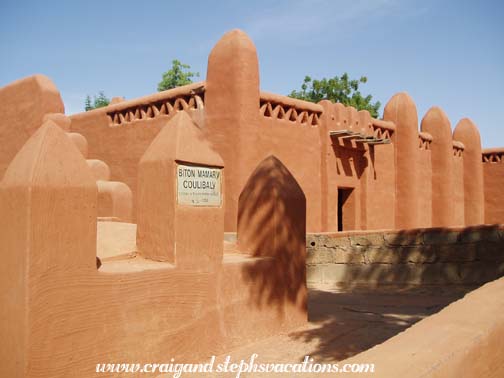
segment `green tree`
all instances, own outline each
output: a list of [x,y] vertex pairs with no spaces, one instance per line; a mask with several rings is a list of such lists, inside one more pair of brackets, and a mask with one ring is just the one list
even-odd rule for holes
[[295,90],[288,95],[291,97],[316,103],[322,100],[326,99],[336,103],[336,101],[345,105],[354,107],[358,110],[368,110],[373,117],[378,117],[378,112],[381,105],[379,101],[372,103],[372,95],[363,96],[359,90],[359,85],[367,83],[367,77],[363,76],[358,80],[350,80],[348,74],[344,73],[341,77],[336,76],[328,79],[324,78],[320,80],[313,80],[310,76],[306,76],[299,92]]
[[171,69],[166,72],[162,74],[162,81],[158,85],[158,91],[162,91],[189,84],[193,82],[192,79],[194,77],[199,77],[199,72],[190,72],[190,66],[182,63],[176,59],[172,61],[172,65]]
[[93,96],[93,100],[91,100],[91,96],[87,95],[85,101],[85,111],[87,111],[107,106],[110,104],[110,99],[106,97],[103,91],[99,91],[98,96]]

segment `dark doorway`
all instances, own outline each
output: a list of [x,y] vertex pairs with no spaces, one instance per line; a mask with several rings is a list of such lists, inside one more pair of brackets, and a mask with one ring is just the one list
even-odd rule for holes
[[354,218],[355,218],[353,202],[353,188],[338,188],[338,231],[345,231],[349,230],[354,229]]

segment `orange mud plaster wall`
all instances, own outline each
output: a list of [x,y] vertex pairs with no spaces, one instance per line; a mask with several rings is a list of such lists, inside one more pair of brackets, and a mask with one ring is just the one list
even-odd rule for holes
[[338,206],[344,206],[338,202],[343,199],[338,197],[338,190],[345,190],[347,195],[345,199],[344,214],[341,221],[343,229],[361,229],[361,182],[367,162],[364,149],[358,148],[352,148],[352,141],[341,141],[337,139],[331,138],[329,146],[329,150],[327,166],[327,187],[328,207],[327,211],[328,215],[328,225],[332,225],[333,229],[337,229],[338,225]]
[[32,134],[39,128],[42,123],[44,115],[48,113],[64,113],[64,106],[59,93],[55,85],[46,77],[42,75],[36,75],[30,77],[18,80],[0,89],[0,179],[2,178],[9,164],[19,150]]
[[[484,198],[483,175],[482,153],[480,136],[479,131],[475,124],[469,118],[464,118],[458,122],[453,133],[454,139],[463,143],[464,147],[463,157],[464,173],[464,211],[465,225],[476,225],[484,223]],[[504,222],[504,218],[501,222]]]
[[[185,243],[173,263],[149,260],[141,256],[104,262],[98,270],[96,264],[97,232],[97,188],[92,172],[78,149],[54,122],[48,120],[26,143],[9,166],[0,185],[0,252],[4,263],[0,267],[0,377],[66,377],[76,373],[83,377],[93,376],[96,364],[104,361],[134,361],[140,363],[165,363],[167,355],[181,362],[193,362],[281,332],[287,332],[306,323],[306,292],[304,274],[295,274],[296,288],[284,280],[286,271],[291,271],[291,261],[275,253],[275,249],[267,245],[261,252],[270,256],[266,258],[236,254],[222,256],[222,233],[223,215],[214,230],[220,243],[220,253],[211,253],[216,264],[206,264],[200,255],[201,247]],[[297,266],[304,272],[305,261],[304,196],[298,194],[297,211],[288,233],[279,234],[281,217],[260,230],[276,239],[288,236],[291,243],[295,240]],[[164,159],[162,144],[172,142],[166,133],[159,138],[149,156]],[[199,161],[199,151],[178,150],[176,156]],[[173,127],[195,127],[187,115],[181,114]],[[195,207],[176,213],[176,220],[198,213]],[[157,177],[147,175],[144,184],[150,187],[158,185]],[[196,131],[184,130],[185,136],[198,135]],[[156,214],[146,208],[146,219]],[[149,256],[149,247],[142,246],[144,255]],[[266,205],[275,210],[276,204],[270,201]],[[167,218],[161,220],[167,233]],[[212,158],[211,163],[221,164],[221,160]],[[222,209],[216,208],[214,212],[222,215]],[[185,234],[189,232],[191,226],[186,224]],[[280,181],[279,193],[285,192]],[[178,241],[186,235],[177,234]]]
[[[210,54],[206,81],[128,101],[115,100],[113,105],[65,118],[60,95],[50,80],[40,75],[23,79],[0,89],[0,214],[0,250],[3,261],[0,267],[0,377],[65,377],[76,371],[91,376],[96,362],[105,355],[112,361],[156,362],[167,357],[201,359],[297,327],[306,323],[305,231],[387,229],[408,229],[440,223],[459,226],[504,222],[504,170],[502,149],[482,152],[479,131],[469,118],[459,121],[450,139],[449,126],[440,109],[429,111],[419,133],[417,108],[406,92],[395,95],[385,107],[383,120],[373,119],[367,112],[326,101],[314,104],[260,91],[259,64],[254,44],[245,33],[233,29],[218,42]],[[383,265],[390,265],[390,282],[428,277],[482,282],[473,274],[502,274],[502,226],[495,226],[485,243],[476,244],[472,233],[396,231],[392,241],[387,234],[357,235],[327,233],[312,241],[326,249],[319,255],[308,254],[310,259],[320,257],[331,278],[342,268],[351,282],[371,268],[382,279]],[[162,188],[175,182],[168,172],[180,162],[197,163],[201,152],[212,150],[221,158],[200,163],[222,169],[224,206],[203,213],[182,207],[156,207],[159,201],[174,201],[174,192]],[[97,217],[103,218],[104,197],[112,219],[128,218],[132,198],[140,249],[127,260],[113,259],[97,264]],[[224,231],[238,230],[238,247],[227,253],[221,244]],[[182,240],[179,250],[154,250],[166,241],[172,246]],[[393,269],[398,264],[419,266],[417,270]],[[191,237],[201,229],[201,236],[212,235],[211,241]],[[326,250],[343,243],[349,250]],[[419,344],[412,339],[406,345],[431,345],[431,340]],[[500,306],[492,290],[490,304]],[[136,224],[114,223],[134,228]],[[441,351],[452,351],[439,343]],[[433,334],[420,329],[419,335]]]
[[85,136],[88,142],[88,158],[103,160],[110,168],[110,176],[112,180],[123,182],[127,184],[133,193],[133,219],[136,220],[136,211],[138,166],[141,158],[160,130],[164,127],[177,111],[185,109],[197,122],[201,122],[202,100],[194,91],[201,87],[203,83],[196,83],[191,85],[171,90],[129,101],[120,102],[114,105],[71,116],[71,130]]
[[431,150],[432,136],[427,133],[421,133],[419,136],[419,141],[418,162],[417,166],[418,172],[418,184],[419,188],[418,195],[418,205],[419,207],[417,223],[419,227],[427,228],[432,226],[432,218],[433,214],[432,203],[432,197],[434,190],[432,183],[432,159]]
[[485,218],[485,223],[502,223],[504,218],[504,201],[501,194],[504,192],[504,148],[494,148],[483,150],[483,170],[484,176]]
[[[451,226],[455,223],[453,210],[450,204],[454,195],[453,156],[453,145],[451,127],[447,115],[438,107],[432,107],[426,114],[422,120],[421,127],[422,132],[430,134],[430,141],[424,145],[430,150],[431,160],[428,165],[429,173],[421,185],[424,190],[428,183],[424,181],[431,180],[430,184],[431,192],[431,198],[427,205],[430,205],[431,225],[434,227],[447,227]],[[426,226],[430,225],[426,222]]]
[[[362,373],[357,376],[377,378],[404,377],[419,378],[504,377],[504,365],[501,360],[504,353],[504,319],[502,315],[504,311],[504,298],[502,294],[504,287],[504,278],[500,278],[473,291],[461,299],[449,305],[438,313],[420,321],[387,341],[349,359],[340,362],[340,366],[347,363],[375,363],[374,373]],[[326,373],[319,377],[329,377]]]
[[[423,117],[420,133],[416,107],[412,98],[404,92],[393,96],[384,109],[384,120],[373,119],[368,112],[325,101],[315,104],[260,91],[259,62],[254,44],[246,34],[235,29],[222,37],[210,53],[206,81],[128,101],[118,100],[107,107],[71,116],[71,131],[82,134],[89,159],[103,161],[109,168],[111,180],[125,183],[132,192],[133,220],[137,220],[138,165],[142,156],[156,136],[176,112],[186,110],[202,131],[212,147],[223,159],[226,169],[225,231],[236,231],[238,200],[243,187],[258,164],[269,155],[281,160],[303,189],[307,200],[307,228],[308,232],[346,230],[394,229],[436,226],[457,226],[503,222],[501,194],[498,190],[503,165],[482,163],[481,144],[477,127],[467,118],[458,123],[452,138],[450,122],[440,108],[434,107]],[[32,131],[17,135],[13,130],[35,130],[44,113],[62,111],[63,107],[55,88],[36,76],[1,89],[0,95],[11,98],[12,106],[3,110],[9,120],[18,117],[17,123],[2,122],[0,137],[8,139],[13,135],[14,144],[7,143],[0,157],[5,167]],[[357,138],[374,138],[392,142],[388,144],[370,144],[357,141]],[[29,101],[26,93],[41,93],[39,101]],[[32,113],[11,110],[26,108],[28,103],[37,111]],[[335,136],[334,132],[345,130],[356,135]]]
[[378,149],[369,151],[369,158],[370,166],[367,174],[366,211],[367,216],[365,229],[394,229],[394,218],[395,210],[393,205],[395,201],[395,192],[389,188],[394,188],[395,184],[395,177],[394,146],[390,144],[381,146]]
[[[453,209],[452,207],[453,215],[453,226],[462,226],[465,224],[464,205],[464,173],[463,157],[464,145],[460,142],[453,141],[453,168],[452,172],[453,190]],[[503,217],[500,222],[494,222],[497,223],[503,223]],[[491,223],[490,221],[485,223]]]
[[[322,229],[321,218],[321,161],[320,146],[319,123],[314,116],[320,113],[322,109],[312,104],[305,104],[283,97],[264,93],[261,97],[262,106],[258,132],[259,136],[257,145],[260,159],[273,155],[283,163],[302,186],[308,206],[307,217],[308,230]],[[306,109],[310,105],[316,110]],[[307,120],[311,115],[311,123]],[[301,118],[306,115],[306,119]]]
[[[321,167],[322,207],[321,211],[324,230],[338,230],[338,207],[343,211],[341,225],[344,230],[375,228],[394,228],[394,212],[395,192],[391,190],[395,185],[395,171],[394,148],[392,144],[383,144],[372,147],[344,137],[331,136],[331,132],[348,130],[355,133],[360,133],[368,137],[373,136],[390,139],[395,127],[391,125],[372,119],[367,111],[357,112],[354,108],[346,107],[341,104],[334,104],[328,101],[322,101],[323,110],[320,129],[322,163]],[[344,196],[338,196],[338,191],[343,191]]]

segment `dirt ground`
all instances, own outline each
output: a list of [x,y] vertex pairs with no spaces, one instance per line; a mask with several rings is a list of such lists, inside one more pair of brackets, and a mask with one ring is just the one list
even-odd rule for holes
[[[365,287],[339,288],[319,285],[310,287],[308,293],[308,323],[301,328],[238,348],[216,357],[213,366],[223,363],[229,355],[230,363],[249,362],[252,355],[257,354],[254,363],[300,363],[308,356],[313,359],[312,363],[333,363],[344,360],[383,342],[406,329],[420,320],[439,311],[452,302],[463,297],[466,293],[475,289],[477,285],[441,285]],[[127,257],[135,251],[136,225],[111,222],[100,222],[98,229],[98,255],[105,264],[101,269],[120,269],[135,270],[134,259]],[[182,373],[180,377],[236,377],[236,373]],[[277,374],[242,373],[239,377],[248,377],[281,376]],[[231,242],[225,242],[224,248],[229,257],[229,253],[235,252],[235,245]],[[174,377],[174,373],[160,374],[158,378]],[[207,360],[193,362],[196,364],[210,362],[211,355]],[[145,261],[140,266],[145,269]]]
[[[462,297],[468,292],[474,290],[477,286],[441,286],[399,287],[387,286],[376,288],[359,287],[350,289],[338,289],[321,286],[309,288],[308,307],[309,320],[308,324],[289,333],[262,340],[234,350],[217,357],[214,366],[225,361],[229,354],[232,363],[242,360],[248,362],[253,354],[257,354],[255,363],[299,363],[308,355],[316,363],[332,363],[340,361],[366,350],[385,341],[420,320],[439,311],[448,304]],[[183,373],[182,377],[204,376],[209,377],[235,377],[237,373],[221,374],[213,373],[197,374]],[[173,377],[173,374],[163,374],[159,378]],[[252,377],[250,373],[243,373],[239,377]],[[255,373],[254,378],[269,375]]]

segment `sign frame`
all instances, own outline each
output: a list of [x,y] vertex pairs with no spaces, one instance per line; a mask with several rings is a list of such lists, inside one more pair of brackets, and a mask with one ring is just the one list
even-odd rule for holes
[[223,203],[222,178],[223,168],[214,166],[175,161],[175,181],[176,201],[178,206],[184,206],[210,208],[221,208]]

